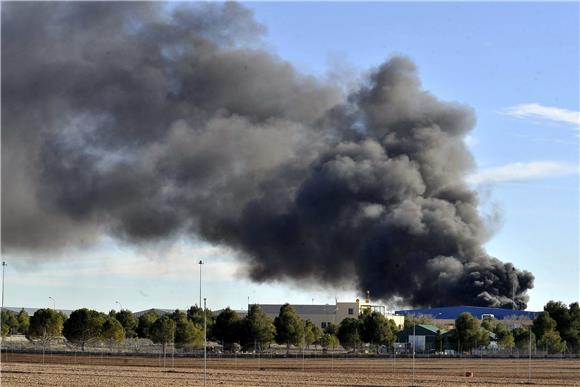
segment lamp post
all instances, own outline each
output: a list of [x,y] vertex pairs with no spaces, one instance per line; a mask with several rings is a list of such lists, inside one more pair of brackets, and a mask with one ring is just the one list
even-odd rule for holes
[[206,308],[206,298],[203,299],[204,303],[203,305],[204,309],[204,386],[206,386],[207,372],[207,329]]
[[4,305],[4,292],[5,274],[5,269],[7,265],[7,264],[4,260],[2,263],[2,292],[1,307],[3,311]]
[[199,269],[199,305],[201,308],[202,290],[202,268],[203,262],[201,259],[199,262],[200,271]]
[[531,342],[532,344],[531,335],[532,333],[531,326],[529,326],[529,348],[528,375],[528,384],[531,384],[531,348],[532,350]]
[[57,309],[55,307],[55,299],[52,297],[50,296],[48,297],[51,301],[52,299],[53,306],[53,310]]
[[[1,307],[0,312],[4,311],[4,293],[5,273],[5,269],[7,265],[6,261],[2,261],[2,288],[1,303]],[[3,340],[0,340],[0,359],[1,361],[2,348],[2,344]],[[0,314],[0,326],[2,323],[1,313]]]
[[120,309],[121,312],[123,309],[122,305],[119,301],[115,301],[115,303],[119,305]]
[[416,342],[416,321],[414,321],[413,326],[413,358],[412,362],[413,368],[413,381],[412,385],[415,386],[415,360]]

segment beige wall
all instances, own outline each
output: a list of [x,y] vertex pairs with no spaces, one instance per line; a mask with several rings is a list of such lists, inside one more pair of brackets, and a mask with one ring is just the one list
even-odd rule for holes
[[360,311],[360,304],[357,302],[350,302],[352,303],[344,302],[336,302],[336,325],[346,318],[358,318]]
[[[319,314],[305,313],[298,313],[301,319],[305,320],[309,320],[315,325],[323,329],[322,323],[325,322],[324,326],[330,323],[338,324],[341,320],[339,321],[333,313],[323,313]],[[277,317],[279,313],[265,313],[272,321]],[[331,307],[333,308],[328,310],[333,310],[334,306]]]
[[335,316],[333,315],[321,314],[305,314],[300,316],[302,319],[306,320],[310,320],[312,323],[320,328],[323,328],[322,324],[324,321],[324,327],[326,327],[326,324],[331,323],[336,323],[332,320],[336,320]]
[[[364,300],[357,300],[354,302],[337,302],[336,306],[332,305],[321,306],[323,310],[327,308],[326,313],[301,313],[297,310],[298,313],[303,320],[309,320],[314,324],[322,328],[322,323],[328,324],[326,323],[340,324],[340,322],[346,318],[356,318],[367,308],[380,311],[384,314],[385,307],[380,305],[374,305],[369,303]],[[396,325],[401,329],[404,325],[404,316],[385,314],[385,317],[394,321]],[[270,313],[266,312],[266,315],[273,320],[278,316],[278,312],[274,313]],[[333,314],[335,310],[337,314]]]

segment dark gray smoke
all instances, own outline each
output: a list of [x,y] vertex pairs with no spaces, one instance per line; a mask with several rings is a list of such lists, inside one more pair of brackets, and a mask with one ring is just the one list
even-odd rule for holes
[[340,87],[301,73],[276,56],[260,48],[263,29],[248,10],[234,3],[179,5],[132,3],[3,3],[2,8],[2,222],[4,252],[25,251],[50,252],[67,245],[90,242],[105,234],[132,243],[161,240],[178,235],[190,235],[235,248],[250,265],[253,280],[314,280],[329,284],[355,279],[361,289],[383,299],[399,297],[414,305],[470,304],[524,309],[534,276],[487,255],[481,245],[490,235],[477,209],[478,197],[463,181],[474,163],[462,140],[475,123],[472,110],[462,105],[445,103],[421,89],[414,64],[408,59],[396,56],[372,71],[358,90],[345,97]]

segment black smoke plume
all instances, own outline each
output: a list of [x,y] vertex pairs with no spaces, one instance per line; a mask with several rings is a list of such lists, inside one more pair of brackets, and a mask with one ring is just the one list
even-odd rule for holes
[[340,86],[301,73],[262,46],[263,27],[255,22],[249,10],[237,4],[91,3],[2,3],[2,231],[4,252],[39,251],[47,254],[64,246],[90,242],[103,235],[111,235],[128,243],[161,240],[178,235],[189,235],[235,248],[249,265],[253,280],[303,280],[334,284],[353,279],[361,289],[385,300],[399,297],[414,305],[472,304],[524,309],[534,276],[487,255],[481,246],[490,235],[478,211],[478,197],[463,181],[474,163],[462,140],[475,123],[472,110],[463,105],[442,102],[421,88],[414,63],[405,57],[394,57],[373,70],[356,90],[345,97]]

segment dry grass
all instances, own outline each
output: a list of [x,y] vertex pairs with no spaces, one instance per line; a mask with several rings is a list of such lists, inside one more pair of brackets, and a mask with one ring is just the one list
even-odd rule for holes
[[[20,354],[8,354],[8,360],[3,353],[1,386],[32,386],[41,385],[78,386],[172,386],[203,385],[203,359],[167,359],[163,365],[163,359],[138,357],[89,357],[54,355],[46,355],[42,364],[42,355]],[[393,363],[393,359],[306,359],[303,367],[302,358],[285,359],[208,359],[207,385],[232,386],[283,386],[304,385],[329,386],[413,386],[412,360],[408,359],[398,359]],[[505,386],[528,384],[528,360],[506,359],[417,359],[415,365],[415,386]],[[580,360],[539,360],[532,360],[532,384],[544,386],[580,386]],[[467,371],[474,372],[474,377],[464,377]]]

